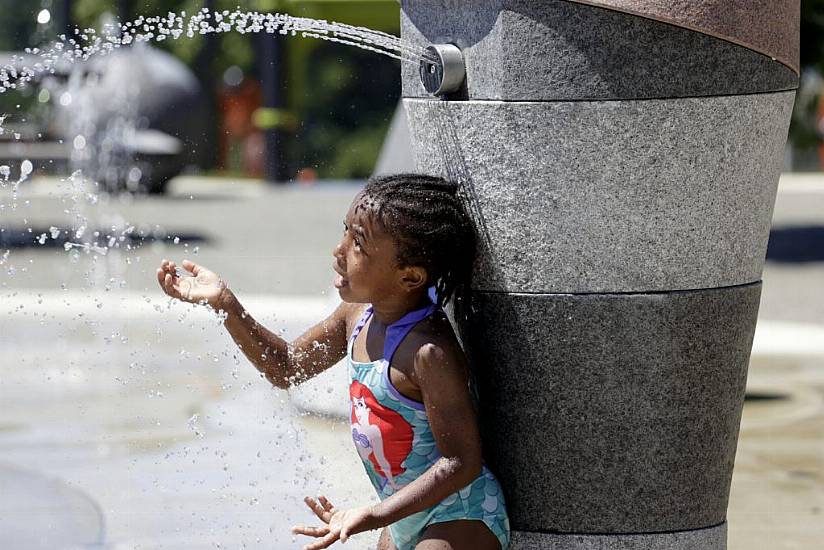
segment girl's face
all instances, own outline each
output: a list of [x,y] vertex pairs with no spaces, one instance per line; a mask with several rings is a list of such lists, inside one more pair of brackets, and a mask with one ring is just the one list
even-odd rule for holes
[[343,234],[340,243],[335,247],[333,268],[337,273],[334,283],[343,301],[354,303],[374,303],[395,295],[404,289],[404,269],[399,267],[397,260],[397,247],[393,240],[374,218],[372,211],[360,193],[352,203],[345,217]]

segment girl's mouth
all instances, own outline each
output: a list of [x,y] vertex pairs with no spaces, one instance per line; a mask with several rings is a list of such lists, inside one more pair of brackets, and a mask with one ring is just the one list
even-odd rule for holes
[[335,260],[332,265],[333,269],[337,275],[334,280],[334,286],[339,289],[345,287],[343,286],[348,286],[348,281],[344,275],[343,276],[343,271]]

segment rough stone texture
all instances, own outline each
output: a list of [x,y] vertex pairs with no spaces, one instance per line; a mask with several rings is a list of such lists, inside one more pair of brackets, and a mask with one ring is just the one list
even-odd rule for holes
[[[560,0],[445,0],[433,7],[433,2],[402,2],[401,27],[403,38],[417,44],[454,42],[463,50],[466,62],[466,89],[462,94],[470,99],[551,100],[660,98],[737,94],[793,89],[797,87],[797,75],[788,67],[752,50],[701,33],[629,14]],[[404,97],[430,97],[421,84],[416,65],[402,64],[403,93]]]
[[758,283],[731,288],[655,294],[607,295],[537,295],[475,292],[471,324],[462,329],[477,380],[480,399],[480,420],[486,460],[502,481],[513,530],[571,533],[643,533],[690,530],[719,524],[725,519],[750,353],[762,286]]
[[800,0],[571,0],[571,1],[620,10],[690,28],[746,46],[779,60],[798,72],[799,62]]
[[723,524],[709,528],[689,531],[636,535],[577,535],[536,533],[517,531],[513,532],[510,550],[726,550],[727,524]]
[[730,286],[760,280],[794,92],[740,96],[609,102],[457,102],[405,99],[417,169],[464,182],[472,197],[471,210],[481,230],[483,244],[473,283],[474,289],[516,292],[638,292]]

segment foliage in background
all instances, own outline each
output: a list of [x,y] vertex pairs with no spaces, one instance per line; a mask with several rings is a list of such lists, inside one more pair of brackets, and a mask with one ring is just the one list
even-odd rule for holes
[[[305,91],[295,108],[299,126],[287,146],[287,160],[293,174],[304,166],[314,168],[319,178],[350,179],[368,177],[372,170],[400,93],[400,81],[397,63],[389,58],[342,45],[332,45],[324,42],[313,52],[305,66],[290,69],[304,72]],[[212,82],[213,93],[220,87],[220,76],[230,67],[238,65],[246,75],[257,78],[259,71],[255,58],[256,40],[254,35],[226,33],[218,35],[214,58],[207,59],[208,67],[199,67],[205,42],[202,36],[165,41],[157,45],[176,56],[199,73],[202,82]],[[168,11],[194,13],[204,5],[203,0],[128,0],[131,16],[164,14]],[[73,16],[77,25],[97,27],[104,13],[118,11],[115,0],[75,0]],[[278,2],[263,0],[214,0],[216,10],[271,10]],[[286,48],[295,41],[308,39],[290,37],[286,42]]]
[[34,35],[37,25],[32,6],[25,2],[8,2],[0,6],[0,27],[3,31],[0,35],[0,51],[13,51],[18,49],[18,44],[27,41],[30,37]]
[[[251,70],[254,60],[254,54],[249,38],[237,33],[221,34],[219,39],[221,44],[213,67],[218,75],[232,65],[240,66],[245,72]],[[170,11],[178,13],[185,11],[189,14],[196,13],[204,6],[203,0],[127,0],[131,20],[141,16],[164,15]],[[73,15],[76,25],[86,27],[98,27],[102,16],[107,12],[118,16],[118,2],[114,0],[74,0]],[[188,65],[192,65],[203,45],[204,37],[197,35],[192,38],[175,39],[153,44],[171,53]],[[217,10],[252,9],[256,2],[249,0],[215,0],[215,6]]]
[[800,52],[801,66],[814,68],[824,74],[824,0],[801,0],[801,25]]
[[[36,19],[37,9],[27,2],[5,2],[0,7],[0,27],[3,31],[0,35],[0,51],[7,52],[16,52],[22,49],[21,45],[35,45],[43,41],[48,37],[43,34],[43,28],[38,26]],[[8,114],[10,122],[27,116],[18,113],[28,113],[37,108],[37,101],[33,90],[29,88],[21,91],[11,91],[0,95],[0,114]]]
[[801,84],[795,103],[790,132],[790,140],[796,148],[803,150],[812,148],[820,144],[824,137],[817,113],[822,97],[824,84],[821,77],[824,73],[824,0],[801,0],[800,54],[801,76]]
[[400,94],[400,72],[397,61],[355,48],[343,48],[336,44],[322,43],[313,53],[305,67],[308,93],[300,114],[300,127],[297,137],[299,148],[299,160],[316,169],[321,178],[364,178],[370,175]]

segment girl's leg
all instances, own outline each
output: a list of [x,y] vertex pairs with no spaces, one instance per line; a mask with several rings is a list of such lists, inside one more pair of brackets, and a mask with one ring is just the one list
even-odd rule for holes
[[388,528],[384,528],[382,531],[377,544],[377,550],[398,550],[394,544],[391,539]]
[[500,543],[498,539],[487,526],[481,520],[453,520],[429,525],[425,530],[422,537],[416,546],[414,550],[500,550]]

